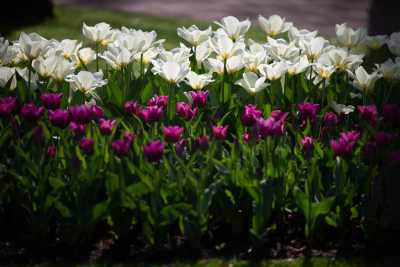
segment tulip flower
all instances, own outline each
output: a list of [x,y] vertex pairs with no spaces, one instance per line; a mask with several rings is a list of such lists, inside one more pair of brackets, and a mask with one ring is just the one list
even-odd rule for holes
[[245,44],[241,41],[237,42],[233,42],[228,36],[223,35],[219,35],[210,39],[209,43],[210,47],[218,56],[222,61],[226,60],[232,57],[237,55],[242,54],[245,48]]
[[301,42],[300,41],[300,46],[305,55],[307,55],[308,59],[312,62],[317,61],[326,49],[327,47],[328,41],[322,37],[317,37],[307,41],[305,40]]
[[267,19],[264,17],[260,15],[258,18],[259,24],[262,29],[268,36],[275,37],[279,34],[286,32],[292,27],[292,23],[288,22],[285,21],[285,18],[282,18],[278,15],[272,15]]
[[55,110],[49,110],[48,112],[49,118],[49,122],[50,120],[51,124],[59,128],[64,129],[69,124],[70,120],[70,114],[67,110],[57,109]]
[[163,115],[163,108],[158,106],[148,106],[140,110],[139,116],[141,117],[144,122],[149,123],[161,120],[161,119]]
[[69,126],[70,131],[71,131],[74,136],[83,136],[85,133],[86,129],[86,125],[84,124],[79,124],[75,122],[71,122]]
[[376,72],[374,72],[370,74],[367,73],[363,66],[359,66],[355,71],[355,73],[353,83],[354,86],[361,91],[366,92],[367,92],[371,91],[374,87],[375,83],[380,77],[380,75]]
[[347,156],[351,154],[357,141],[358,141],[360,135],[358,132],[354,131],[351,131],[347,132],[342,132],[340,135],[339,139],[330,141],[331,148],[336,156]]
[[119,157],[126,156],[129,154],[129,151],[131,144],[132,143],[125,140],[116,140],[112,142],[112,149]]
[[166,127],[163,127],[163,132],[165,141],[169,143],[177,143],[181,138],[184,130],[182,127],[176,126],[170,126]]
[[0,98],[0,116],[7,117],[17,110],[18,106],[18,102],[16,98],[17,97],[10,96],[6,96],[8,97],[4,97]]
[[72,74],[67,76],[65,80],[69,83],[72,90],[75,91],[79,91],[85,94],[90,96],[97,97],[97,94],[95,93],[95,89],[99,87],[101,87],[107,84],[107,80],[103,79],[103,75],[102,71],[93,73],[86,71],[81,71],[77,74]]
[[314,140],[313,138],[309,136],[305,136],[301,141],[301,145],[306,154],[310,154],[314,147]]
[[258,75],[252,72],[247,72],[243,73],[243,78],[237,81],[235,84],[239,85],[243,88],[249,93],[253,95],[265,89],[268,84],[265,81],[266,77],[258,77]]
[[104,110],[99,106],[95,104],[91,105],[90,107],[92,114],[92,118],[96,120],[97,119],[103,118],[104,116]]
[[155,95],[147,102],[148,106],[155,106],[162,107],[164,109],[166,108],[168,104],[169,96],[165,95],[160,95],[162,96]]
[[388,36],[386,35],[376,35],[372,36],[367,36],[365,40],[365,42],[368,48],[373,49],[371,50],[376,50],[380,48],[385,44],[386,44],[388,40]]
[[205,135],[204,136],[200,136],[195,139],[194,146],[197,150],[198,149],[205,151],[204,150],[208,149],[209,145],[209,137]]
[[[300,56],[300,49],[294,42],[288,43],[283,39],[278,39],[276,40],[272,38],[268,37],[267,38],[267,44],[266,44],[268,51],[268,55],[277,62],[280,61],[289,62],[291,62]],[[269,62],[264,62],[267,63]]]
[[209,95],[208,91],[191,91],[190,94],[192,101],[194,106],[199,107],[203,107],[206,105],[208,96]]
[[284,75],[287,71],[288,67],[287,63],[283,61],[278,61],[280,62],[276,62],[269,64],[261,64],[258,69],[262,76],[265,76],[268,80],[272,81],[280,79],[282,75]]
[[127,131],[125,132],[124,132],[123,136],[123,140],[128,143],[131,144],[132,144],[133,140],[134,140],[135,136],[132,132]]
[[53,158],[55,158],[57,153],[57,149],[55,145],[52,145],[47,148],[47,153],[48,157]]
[[243,125],[247,126],[251,126],[255,124],[258,118],[259,119],[262,115],[262,111],[257,109],[258,108],[254,105],[249,104],[247,105],[246,105],[242,114],[241,120],[242,120]]
[[86,47],[88,48],[83,48],[79,50],[77,54],[77,58],[74,59],[74,56],[73,58],[75,62],[76,67],[78,67],[83,64],[85,66],[86,66],[95,60],[96,60],[96,53],[93,49]]
[[191,71],[186,75],[185,79],[185,83],[189,85],[193,90],[201,90],[205,87],[210,83],[214,81],[211,74],[198,74],[192,71]]
[[113,69],[118,70],[120,70],[125,67],[133,61],[133,55],[127,48],[114,45],[110,45],[105,52],[101,55],[98,56],[103,59],[104,59],[107,64]]
[[185,120],[187,120],[188,121],[193,119],[197,114],[199,110],[198,107],[196,107],[192,108],[190,104],[183,102],[178,102],[176,105],[176,111],[179,116]]
[[227,17],[222,18],[221,22],[213,22],[216,24],[221,27],[225,34],[234,41],[236,41],[242,38],[249,29],[251,25],[251,23],[248,19],[241,21],[240,21],[235,17],[231,16],[227,16]]
[[323,117],[323,121],[325,126],[330,127],[336,126],[339,122],[339,119],[335,112],[328,112],[326,113],[325,113]]
[[307,56],[303,55],[305,56],[300,57],[294,62],[292,62],[288,65],[287,72],[290,76],[297,75],[301,73],[305,72],[310,65],[310,63],[308,60]]
[[206,41],[211,36],[212,32],[212,31],[211,27],[209,27],[205,30],[201,30],[195,25],[193,25],[188,28],[182,27],[177,29],[177,33],[179,37],[180,37],[186,41],[191,45],[195,47],[199,46],[202,42]]
[[213,126],[212,129],[213,137],[217,139],[218,140],[225,140],[227,138],[228,130],[228,126]]
[[152,69],[153,73],[160,76],[168,82],[172,84],[174,84],[178,85],[186,76],[189,72],[190,71],[189,64],[181,64],[177,62],[173,61],[153,61],[153,67]]
[[82,151],[86,154],[91,154],[93,151],[94,146],[94,142],[93,139],[87,138],[83,137],[79,143],[79,146]]
[[160,140],[156,140],[149,143],[144,146],[144,154],[148,161],[153,162],[157,162],[161,160],[164,152],[164,145]]
[[50,43],[49,41],[38,34],[37,33],[33,33],[27,34],[23,32],[20,35],[18,42],[20,48],[24,55],[27,59],[32,60],[38,57],[46,50]]
[[319,107],[319,104],[311,103],[302,103],[298,105],[300,115],[301,127],[304,127],[307,123],[307,121],[310,121],[311,124],[314,125],[316,121],[316,117],[317,111]]
[[187,145],[187,141],[184,139],[183,139],[179,141],[175,144],[175,149],[177,156],[182,157],[184,153]]
[[395,137],[393,134],[381,131],[380,131],[376,133],[374,139],[377,145],[384,146],[390,145],[395,139]]
[[244,132],[242,136],[244,143],[249,143],[251,139],[251,135],[247,132],[245,132],[245,134]]
[[400,56],[400,34],[399,32],[395,32],[391,34],[389,39],[386,43],[390,51],[393,55]]
[[399,125],[400,123],[400,106],[395,104],[385,104],[383,107],[382,113],[383,117],[383,121],[388,124]]
[[288,115],[288,113],[287,112],[283,112],[279,110],[274,110],[276,111],[271,112],[270,116],[266,119],[260,118],[257,119],[257,125],[258,131],[261,137],[274,136],[280,136],[284,134],[285,128],[285,122]]
[[99,44],[105,47],[115,39],[115,32],[112,30],[110,25],[106,23],[102,22],[97,24],[93,26],[87,26],[84,22],[82,28],[82,32],[85,38],[94,43],[95,43]]
[[340,45],[347,48],[353,48],[360,44],[366,37],[366,31],[364,28],[360,28],[356,30],[352,29],[353,28],[348,27],[346,23],[342,23],[344,24],[337,24],[336,27],[336,39],[339,44]]
[[93,117],[93,113],[91,109],[91,106],[87,105],[75,105],[77,106],[73,106],[69,107],[69,110],[71,121],[73,121],[80,124],[85,124],[89,123],[92,119]]
[[134,115],[139,116],[140,112],[141,112],[141,108],[139,104],[135,101],[134,100],[130,100],[126,102],[125,101],[124,107],[124,111],[129,115]]
[[[0,66],[0,88],[5,88],[8,84],[10,85],[9,89],[11,90],[15,89],[17,85],[17,81],[15,73],[16,73],[15,68]],[[0,56],[0,62],[2,62],[1,55]]]
[[28,121],[35,122],[40,119],[44,112],[44,108],[43,107],[39,107],[32,103],[28,103],[28,104],[23,105],[20,112],[22,118]]
[[46,109],[54,110],[59,108],[60,106],[63,95],[63,93],[45,93],[40,96],[40,98],[42,103],[44,107],[48,108]]
[[99,127],[101,134],[106,135],[110,135],[112,132],[116,124],[116,121],[114,120],[109,120],[101,118],[99,121]]
[[366,105],[364,106],[358,106],[357,108],[360,114],[361,118],[367,121],[374,127],[376,126],[378,114],[377,109],[375,105]]

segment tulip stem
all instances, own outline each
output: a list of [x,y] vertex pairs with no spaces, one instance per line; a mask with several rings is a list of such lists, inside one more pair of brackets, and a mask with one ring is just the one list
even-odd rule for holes
[[174,84],[168,83],[168,87],[169,101],[167,108],[167,117],[169,122],[171,123],[175,114],[176,108],[176,101],[175,86]]

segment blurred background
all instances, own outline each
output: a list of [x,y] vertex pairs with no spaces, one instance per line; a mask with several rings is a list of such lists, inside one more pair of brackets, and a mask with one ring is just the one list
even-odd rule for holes
[[74,31],[80,32],[80,26],[82,22],[93,23],[104,21],[115,27],[122,25],[144,28],[154,27],[155,30],[166,30],[165,36],[170,37],[168,26],[183,25],[194,23],[202,25],[229,15],[233,15],[242,18],[249,18],[255,22],[259,13],[265,17],[275,14],[282,16],[299,28],[316,29],[325,37],[333,37],[335,24],[346,22],[353,27],[367,27],[371,34],[386,34],[396,31],[400,31],[400,7],[399,0],[200,0],[62,0],[13,0],[2,0],[8,3],[3,9],[0,19],[0,33],[8,37],[16,37],[20,31],[38,31],[45,35],[52,34],[56,38],[62,34],[67,37],[76,37]]

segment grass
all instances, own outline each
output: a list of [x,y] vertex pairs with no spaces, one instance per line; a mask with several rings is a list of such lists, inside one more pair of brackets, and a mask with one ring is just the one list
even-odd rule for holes
[[[396,267],[400,266],[400,258],[384,257],[386,258],[360,259],[340,259],[334,260],[329,258],[319,257],[318,257],[309,260],[303,259],[270,260],[266,260],[254,262],[239,260],[208,259],[195,262],[183,262],[165,263],[161,264],[157,263],[93,263],[80,264],[51,263],[27,266],[30,267],[70,267],[74,266],[79,267]],[[23,265],[3,265],[1,266],[14,267],[19,267]]]
[[[109,23],[112,27],[117,28],[123,26],[140,29],[147,31],[155,30],[161,39],[166,39],[165,48],[171,48],[180,44],[176,31],[177,27],[184,26],[189,26],[195,24],[201,28],[205,28],[212,24],[212,22],[198,21],[189,18],[161,17],[152,16],[135,13],[97,9],[85,7],[65,6],[55,6],[55,17],[34,25],[19,27],[11,30],[6,37],[11,40],[17,39],[21,32],[36,32],[47,38],[62,39],[82,39],[81,28],[83,22],[89,25],[92,25],[103,21]],[[247,36],[255,40],[263,40],[263,35],[261,31],[254,25]]]

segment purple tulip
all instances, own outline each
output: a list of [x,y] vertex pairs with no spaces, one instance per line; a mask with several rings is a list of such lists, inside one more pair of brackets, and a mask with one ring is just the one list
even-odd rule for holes
[[134,115],[139,116],[141,109],[140,105],[135,101],[134,100],[130,100],[130,101],[125,102],[124,106],[124,110],[126,114],[130,115]]
[[360,135],[358,132],[354,131],[350,131],[348,132],[342,132],[340,135],[339,139],[330,141],[330,144],[333,151],[336,156],[346,156],[351,154],[357,141],[358,141]]
[[71,122],[69,126],[70,131],[72,132],[74,136],[83,136],[85,133],[86,129],[86,125],[84,124],[79,124],[75,122]]
[[394,151],[389,154],[388,159],[389,164],[395,166],[399,166],[400,164],[400,151]]
[[158,106],[148,106],[141,110],[141,111],[139,115],[142,119],[144,122],[149,123],[161,120],[161,119],[163,115],[163,108]]
[[101,118],[99,121],[99,127],[101,134],[106,135],[110,135],[112,132],[116,124],[116,121],[114,120],[109,120]]
[[57,109],[55,110],[49,110],[49,115],[48,113],[49,120],[51,123],[53,125],[62,129],[64,129],[69,124],[70,118],[69,112],[67,110]]
[[131,144],[130,142],[126,142],[125,140],[116,140],[112,142],[112,149],[117,155],[121,157],[124,156],[128,155]]
[[164,151],[164,145],[160,140],[156,140],[149,143],[144,146],[144,154],[149,161],[152,162],[156,162],[160,161],[163,155]]
[[264,138],[264,137],[271,136],[280,136],[284,134],[285,130],[285,122],[288,115],[288,113],[287,112],[283,112],[279,110],[274,110],[276,111],[271,112],[270,116],[266,119],[260,118],[257,121],[257,125],[260,136]]
[[318,108],[319,108],[319,104],[311,103],[305,102],[307,103],[302,103],[298,105],[298,107],[300,115],[301,127],[307,126],[306,125],[308,120],[309,122],[310,120],[311,125],[314,125],[316,121],[316,117]]
[[93,106],[92,104],[90,108],[92,112],[92,118],[97,119],[103,118],[104,116],[104,110],[99,106],[94,104]]
[[73,121],[80,124],[86,124],[90,122],[93,117],[93,113],[90,105],[77,105],[75,106],[71,106],[69,109],[71,120],[72,121]]
[[87,138],[83,137],[79,143],[79,146],[82,151],[86,154],[91,154],[93,151],[94,146],[94,142],[93,139]]
[[45,93],[40,96],[41,101],[44,107],[48,108],[46,109],[54,110],[59,108],[60,106],[63,95],[63,93]]
[[194,145],[196,149],[198,149],[203,150],[203,151],[208,149],[209,145],[209,137],[205,135],[204,136],[200,136],[195,139],[195,141]]
[[131,132],[128,131],[124,132],[123,136],[123,140],[131,145],[135,137],[135,135]]
[[262,114],[262,111],[258,110],[256,106],[254,105],[249,104],[245,106],[241,119],[242,119],[242,121],[243,125],[247,126],[251,126],[255,124],[257,120],[257,119],[261,118]]
[[188,121],[193,119],[197,114],[199,110],[198,107],[196,107],[192,108],[190,104],[183,102],[178,102],[176,105],[176,111],[179,116],[185,120],[187,120]]
[[225,140],[227,137],[228,130],[228,126],[213,126],[212,129],[213,137],[217,139],[218,140]]
[[336,126],[339,122],[339,119],[335,112],[328,112],[326,113],[325,113],[323,117],[323,121],[325,126],[330,127]]
[[378,114],[377,109],[375,105],[367,105],[363,106],[359,106],[357,107],[358,111],[360,114],[361,118],[367,121],[374,127],[376,126]]
[[203,107],[206,105],[208,96],[209,95],[208,91],[190,91],[193,103],[194,106],[199,107]]
[[18,107],[18,102],[16,98],[16,97],[11,96],[7,96],[7,97],[0,98],[0,116],[7,117],[9,117],[12,113],[16,111]]
[[182,127],[176,126],[170,126],[168,127],[163,127],[163,133],[165,141],[169,143],[174,143],[178,142],[181,138],[184,130]]
[[164,110],[167,107],[169,98],[168,96],[162,95],[161,96],[155,95],[148,101],[147,105],[150,106],[155,106],[162,107]]
[[249,143],[251,139],[251,135],[247,132],[245,132],[245,134],[244,132],[242,136],[244,143]]
[[385,104],[382,111],[383,119],[384,122],[389,124],[398,125],[400,124],[400,106],[395,104]]
[[55,158],[57,153],[57,149],[55,145],[52,145],[48,147],[47,150],[47,155],[51,158]]
[[184,154],[186,146],[187,146],[187,141],[184,139],[183,139],[179,141],[175,144],[175,150],[177,155],[180,157]]
[[314,147],[314,142],[313,138],[309,136],[305,136],[301,141],[301,143],[302,147],[305,152],[305,153],[310,154]]
[[44,109],[45,108],[36,106],[34,103],[29,103],[22,106],[20,113],[22,118],[28,121],[35,122],[40,119],[44,112]]

